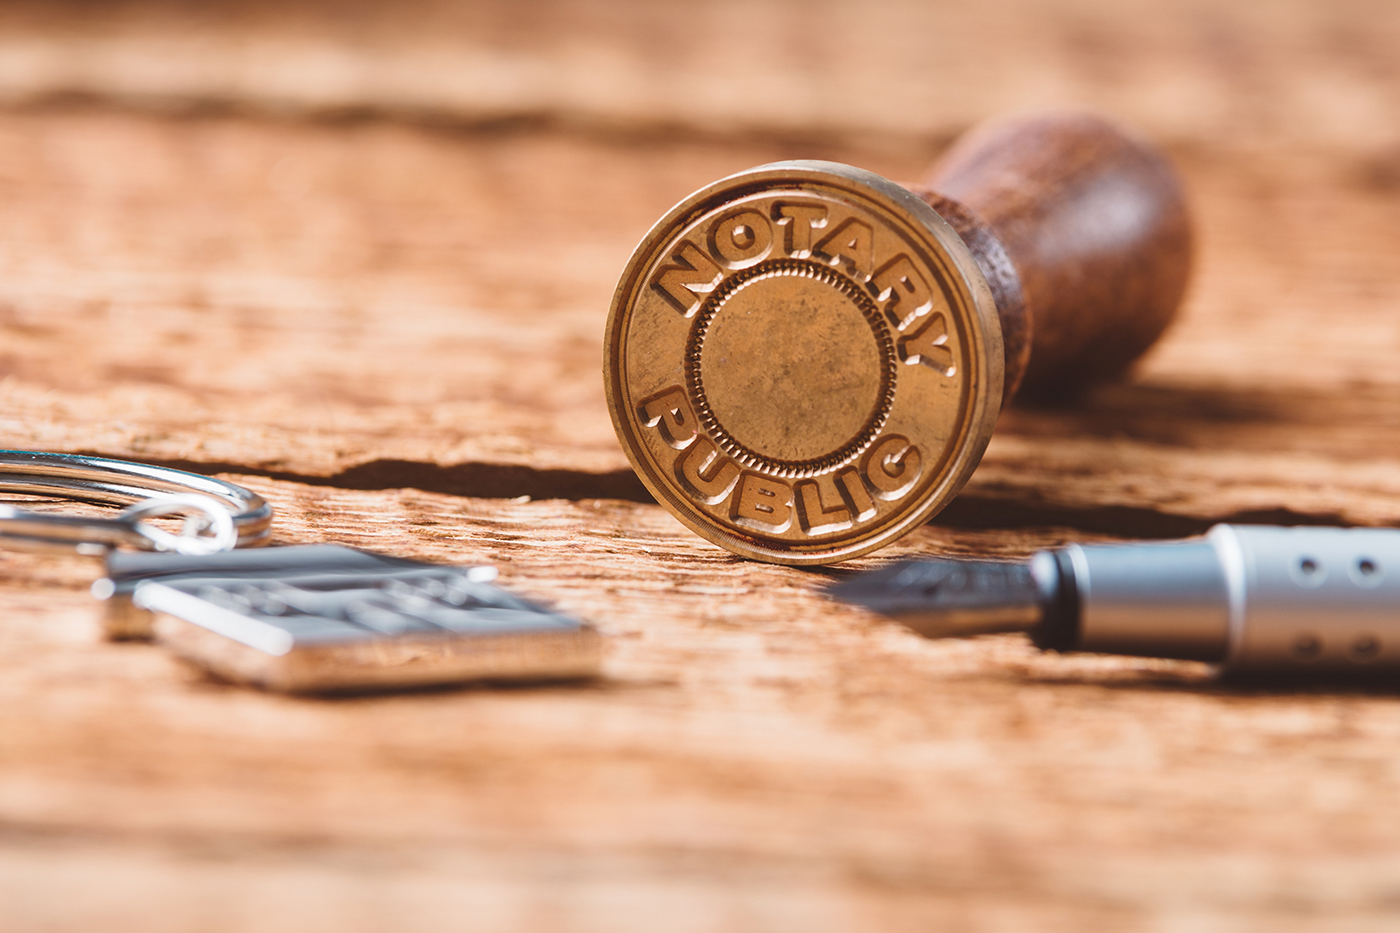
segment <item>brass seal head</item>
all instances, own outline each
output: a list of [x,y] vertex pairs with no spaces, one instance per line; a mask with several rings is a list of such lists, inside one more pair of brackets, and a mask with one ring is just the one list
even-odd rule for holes
[[826,564],[875,550],[928,520],[958,492],[980,461],[1001,406],[1005,361],[998,313],[987,283],[964,242],[935,211],[904,188],[869,172],[833,162],[792,161],[757,167],[712,184],[680,202],[652,229],[633,254],[616,291],[607,325],[604,368],[608,403],[619,438],[640,478],[662,504],[698,534],[742,556],[786,564]]

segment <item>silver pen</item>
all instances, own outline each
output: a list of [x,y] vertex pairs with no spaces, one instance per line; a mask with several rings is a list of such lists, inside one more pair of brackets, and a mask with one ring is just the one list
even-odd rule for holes
[[835,597],[902,620],[923,634],[936,637],[1025,630],[1041,648],[1189,659],[1220,663],[1228,672],[1279,673],[1294,671],[1336,674],[1400,670],[1400,529],[1291,528],[1221,524],[1199,538],[1165,542],[1068,546],[1039,552],[1024,562],[954,559],[906,560],[839,582],[828,591]]

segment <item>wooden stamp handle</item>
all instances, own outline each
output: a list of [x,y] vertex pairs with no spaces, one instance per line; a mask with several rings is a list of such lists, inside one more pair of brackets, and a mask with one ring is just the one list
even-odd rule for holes
[[958,140],[914,190],[956,229],[973,252],[996,297],[1006,350],[1006,399],[1023,386],[1027,398],[1069,394],[1092,382],[1118,376],[1156,340],[1173,318],[1183,296],[1191,265],[1192,231],[1181,185],[1165,155],[1094,115],[1035,115],[981,125]]

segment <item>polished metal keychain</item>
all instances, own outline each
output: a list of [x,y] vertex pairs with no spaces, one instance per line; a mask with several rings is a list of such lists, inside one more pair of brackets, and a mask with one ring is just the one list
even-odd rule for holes
[[[0,546],[105,558],[108,574],[93,585],[93,594],[106,602],[104,633],[112,640],[155,639],[182,658],[226,680],[289,692],[339,692],[457,683],[466,681],[576,678],[597,674],[603,641],[594,627],[535,605],[491,585],[493,567],[443,567],[330,544],[259,548],[269,540],[272,509],[259,495],[236,484],[168,468],[86,456],[23,451],[0,451],[0,491],[127,506],[112,518],[67,516],[0,506]],[[186,515],[179,534],[151,524],[149,518]]]
[[121,552],[108,556],[108,576],[94,584],[95,595],[108,600],[108,634],[118,638],[153,636],[170,650],[225,679],[289,693],[339,692],[464,682],[580,678],[598,673],[603,639],[593,627],[530,603],[488,583],[497,576],[494,568],[441,566],[332,545],[305,545],[187,557]]
[[[268,539],[273,510],[260,496],[236,484],[176,469],[81,455],[0,449],[0,492],[46,496],[106,505],[125,505],[125,509],[113,518],[67,516],[0,506],[0,547],[101,557],[118,547],[191,555],[204,554],[264,544]],[[174,534],[149,523],[148,519],[176,513],[189,516],[180,534]]]

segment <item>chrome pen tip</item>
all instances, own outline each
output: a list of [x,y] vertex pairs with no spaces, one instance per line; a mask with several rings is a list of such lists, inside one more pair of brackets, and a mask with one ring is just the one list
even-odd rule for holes
[[1028,562],[952,559],[903,560],[842,581],[826,589],[831,597],[889,616],[930,637],[953,637],[1016,631],[1033,631],[1043,619],[1040,590]]

